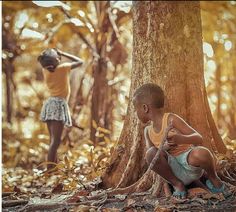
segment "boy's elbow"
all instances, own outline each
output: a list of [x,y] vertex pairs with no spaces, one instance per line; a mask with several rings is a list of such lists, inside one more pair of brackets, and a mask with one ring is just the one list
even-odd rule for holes
[[77,59],[77,62],[80,62],[82,65],[84,62],[79,56]]
[[80,60],[77,62],[79,67],[80,66],[81,66],[85,63],[81,60]]
[[71,70],[72,69],[79,67],[83,65],[83,62],[79,61],[75,62],[72,62],[71,66]]
[[76,63],[76,67],[79,67],[83,65],[83,62],[81,61],[77,61]]
[[203,139],[202,135],[198,134],[199,139],[198,140],[198,145],[202,145],[203,143]]

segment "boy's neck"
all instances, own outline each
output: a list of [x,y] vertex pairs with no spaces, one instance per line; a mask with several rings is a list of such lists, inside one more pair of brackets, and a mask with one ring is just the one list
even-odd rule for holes
[[164,108],[159,109],[158,107],[158,109],[154,109],[152,112],[151,117],[151,121],[152,121],[154,125],[159,125],[162,120],[164,113],[165,113]]

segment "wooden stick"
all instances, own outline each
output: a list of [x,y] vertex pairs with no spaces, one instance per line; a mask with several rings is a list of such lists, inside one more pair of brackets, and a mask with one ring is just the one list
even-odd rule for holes
[[2,195],[2,197],[10,196],[11,195],[17,192],[3,192]]
[[20,205],[27,204],[28,202],[28,200],[9,200],[7,201],[3,201],[2,203],[2,207],[10,207]]

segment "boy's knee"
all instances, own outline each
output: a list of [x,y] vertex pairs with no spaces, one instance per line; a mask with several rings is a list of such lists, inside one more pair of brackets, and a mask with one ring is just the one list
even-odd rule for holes
[[[152,147],[148,149],[146,153],[145,157],[147,164],[150,164],[155,156],[157,152],[157,148],[156,147]],[[160,153],[160,155],[159,159],[165,157],[166,157],[166,155],[165,151],[162,150]]]
[[208,160],[208,162],[211,157],[212,159],[212,155],[210,151],[206,148],[202,147],[199,147],[191,151],[191,156],[196,159],[202,161]]

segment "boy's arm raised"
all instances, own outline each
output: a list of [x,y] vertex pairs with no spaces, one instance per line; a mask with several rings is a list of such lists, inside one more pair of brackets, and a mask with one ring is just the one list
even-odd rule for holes
[[60,55],[72,60],[73,62],[71,64],[71,69],[73,69],[82,65],[83,64],[83,60],[80,58],[71,54],[64,52],[60,50],[57,50],[57,51]]

